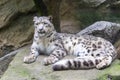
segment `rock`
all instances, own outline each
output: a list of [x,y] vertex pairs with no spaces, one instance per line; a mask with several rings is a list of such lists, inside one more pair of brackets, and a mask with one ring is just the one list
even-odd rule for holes
[[[8,56],[10,52],[27,44],[31,43],[32,41],[34,29],[33,24],[33,20],[32,22],[33,17],[36,13],[34,7],[34,5],[33,0],[0,0],[0,78],[1,76],[5,71],[8,67],[9,63],[13,60],[13,56],[15,55],[11,56],[5,57],[7,54]],[[4,59],[3,59],[4,57],[6,58]]]
[[113,0],[115,1],[111,3],[110,6],[112,8],[114,8],[119,9],[120,7],[120,1],[118,0],[119,1],[115,0]]
[[116,47],[117,53],[118,53],[117,58],[120,59],[120,38],[119,40],[115,42],[114,46]]
[[61,32],[66,33],[76,33],[80,31],[80,29],[79,25],[80,25],[79,21],[73,20],[68,20],[70,21],[64,20],[62,20],[61,23]]
[[[34,31],[33,28],[33,20],[32,22],[33,15],[37,12],[33,12],[35,11],[34,6],[33,0],[1,0],[0,3],[0,8],[1,6],[0,10],[1,14],[0,12],[0,41],[2,41],[6,40],[8,45],[9,44],[10,44],[17,48],[22,46],[28,43],[32,39],[33,31]],[[32,12],[33,13],[28,13],[28,12]]]
[[88,4],[92,7],[97,7],[106,1],[108,0],[83,0],[83,2]]
[[27,1],[22,0],[18,1],[20,0],[11,0],[13,1],[5,0],[1,0],[0,5],[1,6],[0,11],[1,12],[0,15],[0,28],[1,28],[8,25],[13,19],[17,17],[18,13],[21,13],[19,12],[24,13],[28,13],[34,6],[34,2],[33,4],[32,0],[25,0]]
[[79,18],[75,17],[80,14],[77,12],[81,9],[78,9],[80,1],[76,0],[62,0],[61,5],[63,6],[60,6],[60,22],[61,26],[60,24],[61,30],[61,32],[74,33],[76,33],[80,31],[81,27],[79,26],[81,26],[81,22],[80,22]]
[[118,40],[116,40],[119,34],[120,28],[120,24],[116,23],[114,23],[106,21],[99,21],[97,22],[96,22],[93,24],[80,31],[80,32],[76,34],[78,35],[91,35],[104,38],[109,41],[113,43],[116,43],[114,42]]
[[17,10],[16,10],[13,2],[8,0],[9,1],[5,0],[7,1],[5,3],[4,0],[2,0],[1,3],[0,7],[1,5],[0,12],[1,12],[0,15],[0,28],[4,28],[3,27],[8,25],[9,24],[12,19],[13,21],[14,16],[16,16],[17,12]]
[[17,48],[22,46],[26,44],[28,44],[28,41],[29,43],[31,39],[32,41],[33,35],[32,37],[34,30],[33,23],[32,18],[33,18],[32,14],[28,15],[24,15],[20,17],[18,18],[20,19],[16,19],[15,22],[12,22],[11,25],[10,24],[8,28],[4,28],[4,30],[1,30],[0,33],[0,38],[2,41],[7,40],[7,43],[12,45],[16,47]]
[[4,59],[5,60],[0,61],[0,79],[1,77],[7,69],[9,64],[14,58],[14,56],[11,56]]
[[[67,22],[71,23],[69,24],[71,25],[75,28],[77,28],[79,30],[83,29],[97,21],[101,21],[101,20],[119,23],[120,21],[119,16],[120,18],[120,14],[119,7],[120,1],[114,0],[62,0],[61,4],[62,6],[60,8],[60,17],[61,23],[65,24],[64,23],[64,21]],[[73,24],[71,22],[71,20],[74,21],[72,22],[76,24]],[[64,25],[61,25],[61,27],[62,29]],[[76,30],[73,32],[75,33],[78,31]],[[70,28],[68,31],[69,32],[71,32]],[[68,27],[69,27],[69,25],[65,26]],[[79,23],[79,24],[77,23],[78,21]],[[79,27],[79,28],[77,27],[78,25]]]
[[[1,80],[80,80],[78,79],[83,80],[95,80],[106,74],[115,75],[119,75],[120,73],[120,69],[119,71],[120,66],[120,62],[118,60],[114,61],[114,63],[109,67],[103,70],[89,69],[91,70],[74,70],[58,71],[53,71],[51,67],[52,67],[51,65],[47,66],[44,66],[42,62],[44,57],[45,57],[47,56],[40,55],[37,60],[37,61],[31,64],[27,64],[23,63],[23,57],[29,53],[30,46],[26,46],[26,47],[21,48],[18,52],[13,61],[10,63],[8,68],[2,77]],[[67,58],[70,58],[68,55]],[[93,73],[95,74],[90,74]]]
[[[17,50],[16,50],[12,52],[9,52],[11,53],[4,55],[6,56],[0,57],[0,79],[1,77],[4,73],[8,67],[9,63],[13,60],[14,56],[17,54]],[[7,50],[8,52],[10,51],[8,50]],[[5,50],[4,49],[4,51],[5,51]]]
[[35,7],[33,0],[24,0],[26,1],[22,0],[15,0],[14,3],[15,1],[16,9],[19,11],[17,12],[23,13],[27,13],[34,10],[33,8]]
[[12,51],[15,50],[13,45],[10,45],[6,44],[4,45],[0,45],[0,58],[7,54],[10,54],[8,53]]

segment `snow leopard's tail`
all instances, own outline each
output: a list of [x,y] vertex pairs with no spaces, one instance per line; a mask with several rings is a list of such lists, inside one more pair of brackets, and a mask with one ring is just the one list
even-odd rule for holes
[[112,57],[110,56],[108,57],[100,57],[96,58],[92,57],[88,57],[84,58],[86,57],[82,58],[78,58],[80,57],[73,59],[67,59],[59,61],[54,64],[53,65],[53,70],[56,70],[54,71],[58,70],[62,70],[75,69],[88,69],[93,68],[97,67],[95,68],[100,69],[106,67],[110,65],[112,61]]

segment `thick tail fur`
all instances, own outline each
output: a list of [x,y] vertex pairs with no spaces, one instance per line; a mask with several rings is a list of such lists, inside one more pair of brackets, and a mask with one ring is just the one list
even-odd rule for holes
[[[107,64],[107,61],[105,61],[105,57],[98,57],[96,58],[92,57],[88,57],[84,58],[86,57],[82,58],[78,57],[74,59],[68,59],[62,60],[58,62],[57,61],[54,65],[53,63],[53,70],[61,70],[74,69],[88,69],[93,68],[100,64],[100,63],[104,63],[106,64],[102,64],[104,65],[100,67],[102,68],[103,67],[106,65],[107,67],[106,63]],[[110,62],[108,65],[112,62],[108,61]],[[105,62],[102,61],[103,59],[104,61]],[[106,60],[108,60],[107,58]]]

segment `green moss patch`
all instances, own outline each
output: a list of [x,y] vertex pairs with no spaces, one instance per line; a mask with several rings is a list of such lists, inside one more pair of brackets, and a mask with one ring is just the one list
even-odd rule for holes
[[113,62],[113,64],[109,67],[101,71],[101,73],[99,73],[98,78],[95,80],[107,80],[109,78],[109,74],[111,79],[112,77],[112,80],[120,80],[120,61],[119,60],[115,60],[117,61]]

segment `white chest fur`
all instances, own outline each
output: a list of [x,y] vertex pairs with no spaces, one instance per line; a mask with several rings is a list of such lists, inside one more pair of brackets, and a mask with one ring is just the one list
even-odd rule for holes
[[43,54],[49,55],[55,48],[54,43],[52,41],[50,44],[50,40],[46,38],[41,38],[43,39],[38,39],[37,42],[38,47],[41,53],[45,53]]

